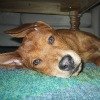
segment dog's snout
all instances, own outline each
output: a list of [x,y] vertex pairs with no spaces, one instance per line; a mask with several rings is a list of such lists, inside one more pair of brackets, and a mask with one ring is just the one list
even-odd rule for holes
[[69,71],[74,69],[75,68],[74,65],[74,60],[70,55],[66,55],[63,57],[62,58],[59,63],[59,66],[60,70]]

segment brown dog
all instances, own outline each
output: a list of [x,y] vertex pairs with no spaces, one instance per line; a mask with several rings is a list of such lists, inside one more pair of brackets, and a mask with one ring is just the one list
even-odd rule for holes
[[80,31],[76,31],[65,29],[61,29],[55,30],[45,23],[40,21],[37,21],[39,22],[29,24],[25,24],[16,28],[9,30],[6,32],[13,36],[19,38],[23,38],[23,41],[20,47],[15,52],[0,54],[0,63],[2,66],[11,67],[17,66],[18,67],[27,68],[31,69],[44,73],[48,75],[51,75],[59,77],[64,77],[66,78],[74,75],[78,75],[82,68],[82,61],[85,62],[93,62],[98,65],[100,65],[100,39],[86,32]]

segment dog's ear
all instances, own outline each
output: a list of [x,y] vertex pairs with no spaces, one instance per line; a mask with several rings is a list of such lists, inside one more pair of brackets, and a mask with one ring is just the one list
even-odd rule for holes
[[25,36],[34,25],[35,24],[30,23],[26,23],[28,24],[24,24],[15,28],[5,31],[5,33],[6,33],[12,36],[17,38],[21,38],[25,37]]
[[11,52],[9,53],[4,53],[0,54],[0,66],[3,67],[9,68],[18,67],[20,68],[23,67],[22,59],[21,59],[20,55],[16,52]]
[[32,31],[36,31],[42,29],[48,29],[46,28],[51,29],[51,27],[47,24],[46,23],[41,21],[38,21],[34,23],[30,23],[24,24],[13,29],[11,29],[4,32],[12,36],[17,38],[21,38],[25,37],[26,34]]

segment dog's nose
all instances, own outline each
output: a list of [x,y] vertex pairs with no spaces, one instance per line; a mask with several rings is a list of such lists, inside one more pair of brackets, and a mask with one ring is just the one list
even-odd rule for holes
[[68,71],[73,70],[75,68],[74,65],[74,60],[70,55],[66,55],[63,57],[62,58],[59,63],[59,67],[61,70]]

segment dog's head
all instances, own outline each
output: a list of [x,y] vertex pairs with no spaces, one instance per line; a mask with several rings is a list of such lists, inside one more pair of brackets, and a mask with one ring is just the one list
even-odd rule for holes
[[18,49],[18,50],[12,53],[2,54],[0,55],[0,59],[1,59],[0,63],[5,66],[21,66],[35,70],[41,72],[45,74],[50,75],[61,77],[65,77],[65,78],[69,77],[73,75],[77,75],[80,72],[81,68],[82,65],[80,56],[73,50],[72,50],[70,45],[64,39],[61,34],[55,31],[55,30],[45,23],[40,21],[37,22],[33,24],[25,24],[14,29],[10,30],[9,30],[6,32],[13,36],[19,38],[23,38],[23,42],[22,43]]

